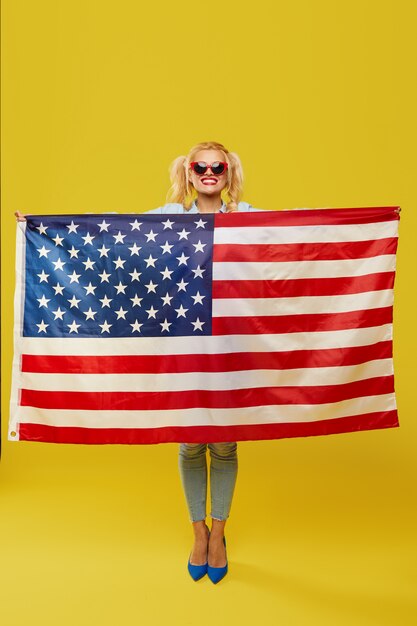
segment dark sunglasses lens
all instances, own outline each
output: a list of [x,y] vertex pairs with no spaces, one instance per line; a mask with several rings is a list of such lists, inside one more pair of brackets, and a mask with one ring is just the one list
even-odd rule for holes
[[206,163],[202,162],[196,162],[194,166],[194,171],[198,174],[203,174],[207,171],[207,167]]
[[214,162],[211,167],[211,169],[214,175],[215,174],[219,175],[222,174],[224,172],[225,168],[224,164],[220,162]]

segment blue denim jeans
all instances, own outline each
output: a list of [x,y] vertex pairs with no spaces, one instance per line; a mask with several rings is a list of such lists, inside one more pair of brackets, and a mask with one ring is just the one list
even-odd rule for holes
[[207,481],[207,471],[206,450],[208,445],[211,460],[210,467],[211,517],[220,520],[226,520],[229,515],[238,470],[237,447],[237,442],[227,442],[223,443],[195,444],[180,444],[179,451],[179,465],[180,475],[188,507],[191,522],[205,520],[206,516]]

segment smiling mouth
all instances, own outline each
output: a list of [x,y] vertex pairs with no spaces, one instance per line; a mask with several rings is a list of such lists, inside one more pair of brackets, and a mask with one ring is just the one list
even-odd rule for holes
[[201,180],[203,184],[209,185],[213,185],[217,183],[217,179],[213,178],[202,178]]

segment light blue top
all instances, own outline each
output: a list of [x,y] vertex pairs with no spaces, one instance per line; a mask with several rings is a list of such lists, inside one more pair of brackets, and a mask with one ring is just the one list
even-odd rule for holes
[[[194,200],[189,210],[186,210],[182,204],[178,203],[168,203],[163,206],[145,212],[147,213],[170,214],[199,213],[198,208]],[[257,209],[253,207],[248,203],[243,201],[238,203],[237,211],[261,211],[261,209]],[[219,210],[219,212],[224,213],[226,212],[226,203],[222,200],[222,206]]]

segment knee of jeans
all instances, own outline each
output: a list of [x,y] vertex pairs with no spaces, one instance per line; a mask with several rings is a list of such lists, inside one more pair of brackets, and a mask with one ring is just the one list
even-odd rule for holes
[[179,452],[180,456],[189,458],[193,458],[202,455],[206,453],[207,444],[192,443],[188,444],[186,443],[182,443],[179,448]]
[[209,443],[208,445],[211,455],[215,455],[219,458],[235,458],[237,455],[237,442],[222,442],[220,443]]

